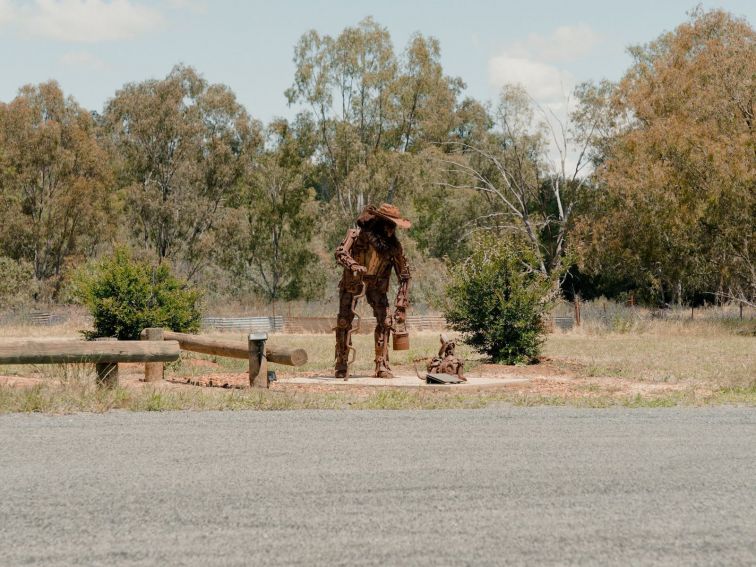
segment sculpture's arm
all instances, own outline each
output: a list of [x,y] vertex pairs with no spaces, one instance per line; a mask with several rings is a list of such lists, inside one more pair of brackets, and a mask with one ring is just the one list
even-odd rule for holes
[[396,312],[395,316],[398,322],[403,322],[409,302],[408,294],[411,277],[410,268],[407,259],[402,249],[400,244],[395,254],[393,260],[394,269],[397,275],[399,281],[399,285],[395,302]]
[[349,270],[359,272],[363,272],[367,271],[364,267],[359,265],[351,256],[353,246],[360,233],[360,228],[355,228],[353,229],[349,229],[343,241],[337,248],[335,254],[335,258],[340,265]]

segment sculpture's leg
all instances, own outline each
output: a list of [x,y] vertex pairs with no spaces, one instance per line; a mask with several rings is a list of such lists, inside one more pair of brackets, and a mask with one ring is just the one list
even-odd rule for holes
[[375,342],[375,376],[383,378],[393,378],[389,364],[389,343],[391,328],[391,319],[389,314],[387,293],[382,292],[376,287],[368,289],[367,296],[368,302],[373,309],[373,313],[376,319],[376,327],[374,336]]
[[349,348],[348,333],[351,327],[354,316],[351,309],[353,297],[353,294],[343,289],[340,289],[339,308],[339,312],[337,320],[336,336],[335,367],[335,376],[343,379],[346,375],[348,366]]

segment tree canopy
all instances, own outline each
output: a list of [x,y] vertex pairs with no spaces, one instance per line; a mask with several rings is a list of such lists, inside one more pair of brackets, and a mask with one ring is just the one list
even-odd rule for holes
[[7,257],[32,262],[35,279],[48,281],[52,285],[51,292],[55,295],[66,261],[93,254],[98,243],[107,239],[115,228],[105,218],[109,205],[108,186],[112,179],[106,153],[98,142],[93,117],[70,97],[65,97],[57,83],[50,82],[35,86],[24,86],[14,100],[5,105],[0,105],[0,248]]
[[114,93],[101,113],[85,110],[55,82],[23,86],[13,100],[0,104],[0,264],[16,266],[0,275],[0,294],[17,302],[24,293],[40,299],[60,299],[72,268],[126,246],[137,260],[164,266],[208,290],[210,298],[258,298],[267,302],[319,298],[337,272],[331,252],[364,205],[393,200],[414,223],[402,239],[418,274],[426,276],[414,289],[429,304],[443,295],[444,265],[460,265],[487,238],[528,259],[526,269],[567,292],[613,296],[630,291],[649,302],[756,301],[756,148],[754,144],[755,36],[751,23],[720,10],[695,10],[680,26],[647,44],[630,48],[632,63],[620,80],[580,84],[571,95],[568,117],[560,118],[518,85],[506,85],[493,103],[466,96],[464,82],[445,71],[437,39],[417,33],[398,49],[386,28],[369,17],[332,36],[310,30],[293,47],[294,76],[284,95],[292,110],[290,119],[277,118],[264,125],[238,101],[230,87],[209,82],[194,68],[178,64],[163,78],[128,83]]
[[125,85],[106,106],[104,117],[105,129],[115,149],[116,171],[125,197],[125,210],[135,237],[161,261],[166,258],[178,263],[183,272],[192,277],[207,261],[215,246],[213,227],[223,214],[227,201],[242,182],[251,156],[261,142],[259,124],[251,119],[227,86],[209,84],[192,68],[176,66],[166,78]]
[[579,245],[584,265],[595,273],[607,273],[619,278],[629,278],[635,285],[653,291],[662,300],[690,301],[698,294],[709,294],[709,301],[715,300],[714,294],[754,296],[756,249],[753,242],[756,229],[756,153],[753,116],[756,87],[756,35],[748,23],[720,11],[696,12],[686,24],[648,44],[630,49],[635,62],[604,101],[614,127],[602,141],[592,203],[582,216]]

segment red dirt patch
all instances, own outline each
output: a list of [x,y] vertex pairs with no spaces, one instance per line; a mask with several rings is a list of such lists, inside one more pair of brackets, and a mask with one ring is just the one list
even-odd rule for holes
[[43,382],[42,378],[22,376],[0,376],[0,386],[4,386],[18,388],[30,388]]
[[[526,382],[506,384],[505,389],[527,395],[554,397],[576,398],[623,397],[639,395],[654,397],[695,387],[697,391],[701,388],[690,383],[668,384],[642,382],[616,377],[576,377],[577,369],[561,360],[542,359],[541,363],[534,365],[518,366],[483,364],[468,372],[468,377],[526,378],[530,379]],[[249,378],[247,372],[209,372],[195,376],[180,376],[168,374],[165,381],[151,384],[143,382],[144,364],[126,363],[119,365],[119,382],[125,388],[135,388],[156,387],[162,389],[191,389],[195,387],[229,388],[240,389],[249,388]],[[376,392],[376,386],[355,384],[314,382],[310,383],[287,383],[286,378],[324,376],[323,372],[308,371],[299,373],[293,369],[277,369],[279,380],[270,384],[270,391],[303,394],[349,392],[359,398],[370,396]],[[58,383],[58,379],[34,374],[27,376],[0,376],[0,387],[27,388],[43,383]],[[460,395],[461,389],[441,387],[438,391],[422,388],[429,395]],[[210,361],[190,359],[186,362],[197,368],[215,369],[218,365]],[[413,373],[411,367],[396,368],[406,373]],[[468,390],[468,394],[474,394],[475,390]],[[389,380],[384,386],[392,386]]]

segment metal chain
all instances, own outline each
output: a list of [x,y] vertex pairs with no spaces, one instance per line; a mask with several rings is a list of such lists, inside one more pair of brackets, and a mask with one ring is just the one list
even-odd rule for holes
[[359,300],[365,297],[366,293],[366,282],[363,281],[360,275],[360,292],[352,297],[351,310],[353,317],[352,323],[346,337],[347,351],[347,368],[344,381],[347,381],[349,376],[351,373],[351,368],[356,358],[356,350],[352,343],[352,334],[360,330],[361,316],[357,313],[356,308]]

